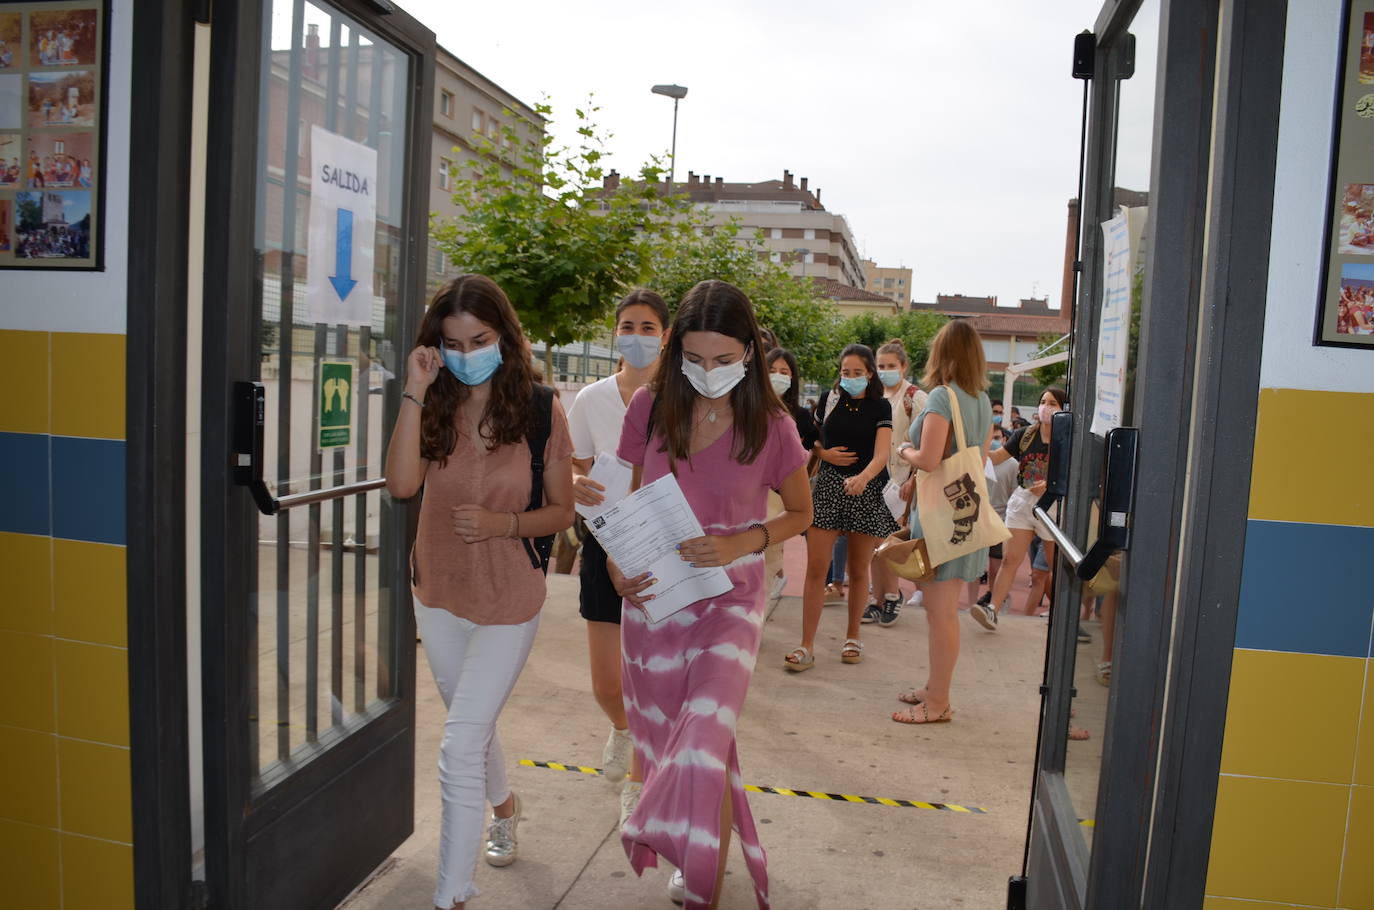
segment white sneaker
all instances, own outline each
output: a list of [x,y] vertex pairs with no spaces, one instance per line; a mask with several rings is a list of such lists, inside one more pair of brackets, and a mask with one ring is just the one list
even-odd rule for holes
[[921,607],[923,604],[923,592],[918,588],[906,602],[906,606],[917,607]]
[[637,806],[639,801],[643,786],[642,782],[626,780],[622,787],[620,798],[620,825],[622,828]]
[[668,884],[667,891],[669,899],[674,903],[680,905],[684,903],[686,894],[685,889],[685,881],[682,871],[679,869],[673,872]]
[[629,731],[613,728],[603,750],[602,763],[602,771],[607,782],[613,785],[619,784],[627,775],[633,750],[633,746]]
[[787,580],[786,576],[781,574],[776,576],[772,586],[770,590],[769,599],[774,600],[778,599],[782,594],[786,584]]

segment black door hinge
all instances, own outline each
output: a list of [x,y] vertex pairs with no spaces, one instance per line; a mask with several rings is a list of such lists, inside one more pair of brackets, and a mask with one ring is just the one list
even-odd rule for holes
[[211,12],[212,0],[193,0],[193,6],[192,10],[194,21],[198,24],[209,24],[211,20]]
[[1026,910],[1027,904],[1027,879],[1023,874],[1009,877],[1007,902],[1006,906],[1007,910]]

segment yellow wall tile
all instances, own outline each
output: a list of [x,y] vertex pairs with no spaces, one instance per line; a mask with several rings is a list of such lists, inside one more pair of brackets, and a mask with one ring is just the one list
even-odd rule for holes
[[1339,906],[1353,908],[1374,907],[1374,787],[1357,787],[1352,788],[1343,873],[1339,896]]
[[5,351],[4,360],[6,366],[5,393],[0,398],[0,432],[48,433],[50,428],[49,349],[49,335],[45,332],[31,332],[4,330],[0,332],[0,350]]
[[0,532],[0,577],[4,586],[3,596],[0,596],[0,628],[39,634],[51,634],[53,626],[52,603],[52,539],[45,536]]
[[59,836],[56,831],[7,821],[0,818],[0,880],[3,884],[3,899],[7,906],[29,910],[60,910]]
[[36,732],[13,727],[0,727],[0,817],[36,825],[54,827],[58,826],[56,740],[52,734]]
[[86,838],[69,834],[62,834],[61,844],[63,904],[65,908],[99,908],[103,910],[134,910],[133,860],[131,846]]
[[63,736],[123,746],[129,745],[129,720],[127,652],[122,649],[61,640],[57,640],[55,650],[57,673],[57,732]]
[[125,336],[81,333],[52,333],[52,434],[61,435],[121,439],[126,438],[125,413]]
[[1366,661],[1366,668],[1362,718],[1357,745],[1357,756],[1354,783],[1374,787],[1374,659]]
[[0,724],[20,727],[43,732],[54,732],[54,700],[53,677],[54,655],[53,639],[48,637],[0,630],[0,693],[6,693],[0,700]]
[[1342,855],[1349,786],[1222,776],[1219,780],[1206,893],[1221,896],[1334,907]]
[[125,647],[127,643],[127,608],[126,549],[119,546],[55,538],[53,542],[53,593],[55,634],[61,638]]
[[61,782],[61,826],[62,831],[128,843],[132,842],[130,751],[124,748],[58,738],[58,765]]
[[[1374,445],[1374,423],[1352,416],[1374,414],[1374,394],[1261,388],[1257,413],[1249,518],[1370,527],[1374,505],[1374,492],[1368,484],[1350,483],[1349,452],[1368,452]],[[1303,441],[1323,439],[1336,425],[1348,431],[1339,446],[1304,445]],[[1295,482],[1294,467],[1302,464],[1302,482]]]
[[1208,896],[1204,898],[1203,910],[1270,910],[1270,908],[1290,908],[1295,906],[1291,904],[1262,901],[1238,900],[1221,897]]
[[1366,659],[1311,654],[1235,649],[1232,669],[1221,768],[1222,773],[1337,783],[1351,783]]

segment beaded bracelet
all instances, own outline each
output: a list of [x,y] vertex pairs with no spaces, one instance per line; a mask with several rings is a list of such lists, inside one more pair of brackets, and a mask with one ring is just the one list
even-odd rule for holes
[[506,536],[511,539],[518,537],[518,519],[515,512],[510,512],[510,521],[508,527]]
[[761,554],[771,545],[771,534],[765,524],[754,522],[750,527],[751,529],[758,529],[762,531],[764,535],[764,543],[758,548],[752,552],[755,554]]

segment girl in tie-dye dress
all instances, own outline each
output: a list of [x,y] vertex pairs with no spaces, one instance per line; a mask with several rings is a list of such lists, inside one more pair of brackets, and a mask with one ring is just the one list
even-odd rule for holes
[[[691,908],[717,907],[731,831],[737,830],[761,908],[768,908],[766,861],[743,790],[735,732],[756,659],[765,618],[763,550],[770,544],[802,532],[812,521],[804,454],[791,418],[770,386],[757,325],[746,296],[726,282],[708,281],[696,285],[682,300],[653,384],[633,396],[625,418],[618,455],[635,466],[637,483],[649,483],[672,472],[707,534],[679,545],[683,560],[698,566],[725,566],[735,587],[724,595],[697,602],[655,624],[639,607],[654,594],[650,575],[627,579],[615,570],[611,576],[627,601],[622,624],[625,697],[631,735],[645,765],[645,784],[637,807],[622,827],[622,842],[637,874],[661,857],[677,868],[669,895]],[[766,522],[768,490],[780,492],[785,512]]]

